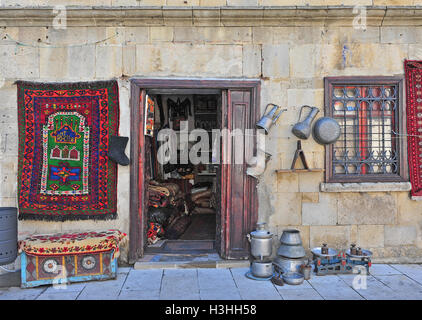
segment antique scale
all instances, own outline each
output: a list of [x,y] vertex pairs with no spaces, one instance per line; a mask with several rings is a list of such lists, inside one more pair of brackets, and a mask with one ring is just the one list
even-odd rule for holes
[[314,271],[317,275],[338,274],[338,273],[345,274],[352,274],[357,268],[361,274],[361,268],[365,268],[367,274],[369,274],[369,269],[371,266],[371,260],[372,252],[368,250],[362,249],[354,244],[345,252],[338,252],[334,249],[327,247],[327,244],[323,244],[323,246],[312,249],[313,259],[315,267]]

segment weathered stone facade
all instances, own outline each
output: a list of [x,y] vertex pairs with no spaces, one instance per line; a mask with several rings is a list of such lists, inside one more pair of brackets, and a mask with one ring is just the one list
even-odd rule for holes
[[[262,79],[261,112],[270,101],[288,108],[266,138],[266,148],[274,155],[259,183],[259,219],[268,223],[271,230],[279,237],[285,227],[295,227],[300,230],[306,248],[317,246],[324,242],[334,247],[347,248],[352,241],[375,252],[375,261],[422,262],[422,202],[411,200],[406,186],[388,185],[367,189],[363,186],[325,189],[320,186],[324,173],[275,173],[276,169],[289,168],[296,148],[296,139],[291,132],[301,106],[307,104],[324,108],[324,77],[346,75],[403,75],[403,59],[422,59],[422,7],[367,7],[367,30],[353,29],[353,7],[259,7],[281,5],[359,5],[371,6],[400,5],[407,6],[422,5],[422,1],[410,0],[398,1],[368,0],[357,1],[225,0],[122,0],[69,1],[27,0],[24,5],[39,7],[34,9],[16,9],[14,5],[22,5],[22,1],[0,0],[5,7],[0,13],[0,206],[16,206],[17,179],[17,117],[15,80],[48,81],[87,81],[118,78],[120,95],[120,135],[130,136],[130,77],[247,78]],[[111,228],[118,228],[125,232],[129,231],[129,168],[119,166],[118,191],[118,219],[114,221],[53,222],[19,221],[19,238],[29,234]],[[40,5],[89,5],[100,6],[135,6],[139,8],[67,8],[66,29],[55,29],[53,7],[40,9]],[[325,152],[312,138],[302,142],[310,167],[323,168]],[[231,9],[216,6],[243,6]],[[150,5],[170,7],[143,8]]]

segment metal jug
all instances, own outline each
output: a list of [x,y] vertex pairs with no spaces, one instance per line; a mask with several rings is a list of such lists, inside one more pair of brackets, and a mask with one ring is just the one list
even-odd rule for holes
[[299,138],[302,139],[308,139],[311,133],[311,124],[314,119],[320,110],[316,107],[311,107],[307,105],[305,105],[301,107],[301,108],[298,121],[300,121],[303,108],[307,107],[311,109],[311,110],[307,117],[303,121],[296,123],[292,129],[293,134]]
[[[282,107],[277,105],[270,103],[266,106],[264,114],[261,119],[257,122],[256,127],[260,129],[264,129],[265,130],[265,134],[268,134],[269,130],[273,124],[277,121],[280,116],[282,112],[287,111],[287,109],[282,109],[276,114],[277,110]],[[269,105],[273,105],[274,106],[268,114],[265,113],[267,113],[267,109]]]

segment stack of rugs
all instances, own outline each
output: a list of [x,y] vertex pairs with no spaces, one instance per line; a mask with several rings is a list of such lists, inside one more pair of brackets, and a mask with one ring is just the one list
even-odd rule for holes
[[183,192],[178,184],[174,183],[160,183],[156,181],[150,181],[148,189],[148,199],[149,203],[147,240],[149,245],[156,243],[160,238],[174,239],[178,239],[185,231],[190,224],[191,220],[186,200],[186,193]]
[[184,204],[184,200],[185,194],[181,191],[179,186],[174,183],[159,183],[152,180],[149,185],[148,189],[149,193],[149,206],[157,208],[162,207],[166,207],[171,206],[176,207]]
[[194,214],[214,214],[215,212],[216,211],[212,208],[215,207],[215,199],[214,194],[211,189],[210,187],[196,187],[198,188],[193,187],[191,193],[191,200],[194,205],[194,208],[192,212]]

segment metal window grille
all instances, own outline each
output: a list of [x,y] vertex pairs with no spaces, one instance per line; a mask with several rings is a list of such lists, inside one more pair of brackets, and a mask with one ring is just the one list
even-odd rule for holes
[[331,168],[333,176],[358,177],[389,175],[399,174],[400,169],[399,162],[399,142],[396,134],[399,130],[398,110],[399,106],[399,85],[390,84],[386,85],[378,84],[374,85],[368,84],[364,85],[360,84],[346,85],[333,84],[331,92],[331,107],[332,116],[337,120],[341,127],[341,135],[333,147],[331,157],[332,164]]

